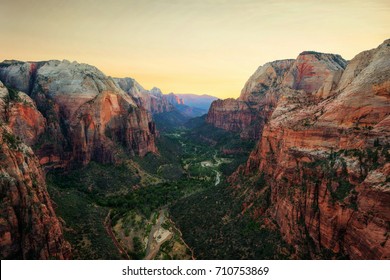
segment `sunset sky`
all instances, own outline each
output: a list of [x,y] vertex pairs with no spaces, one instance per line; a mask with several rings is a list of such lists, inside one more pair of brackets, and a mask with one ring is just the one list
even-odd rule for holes
[[108,75],[116,77],[133,77],[147,89],[156,86],[165,92],[211,94],[221,98],[238,97],[245,82],[260,65],[275,59],[294,58],[303,50],[337,53],[349,60],[360,52],[377,46],[390,36],[390,0],[360,1],[310,1],[198,0],[116,0],[111,1],[49,0],[0,0],[0,31],[1,45],[0,60],[10,59],[29,60],[67,59],[94,65]]

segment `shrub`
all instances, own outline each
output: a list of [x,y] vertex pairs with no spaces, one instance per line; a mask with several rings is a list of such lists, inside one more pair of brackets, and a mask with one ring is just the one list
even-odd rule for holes
[[8,95],[10,100],[13,101],[19,101],[20,99],[19,94],[18,96],[18,91],[12,88],[7,88],[8,90]]
[[8,145],[11,149],[16,150],[21,142],[20,140],[16,138],[13,134],[11,134],[6,131],[4,131],[3,135],[3,139]]

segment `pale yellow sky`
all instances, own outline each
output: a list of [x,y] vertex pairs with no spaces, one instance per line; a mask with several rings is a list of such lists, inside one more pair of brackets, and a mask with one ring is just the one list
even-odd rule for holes
[[0,60],[8,59],[29,60],[67,59],[94,65],[110,76],[135,78],[144,88],[159,87],[165,92],[209,94],[222,98],[238,96],[244,84],[257,67],[272,60],[296,57],[302,50],[338,53],[348,60],[363,50],[374,48],[390,36],[390,0],[355,1],[314,1],[310,0],[290,1],[234,0],[115,0],[111,1],[91,0],[42,0],[38,1],[24,0],[0,0],[0,27],[1,49]]

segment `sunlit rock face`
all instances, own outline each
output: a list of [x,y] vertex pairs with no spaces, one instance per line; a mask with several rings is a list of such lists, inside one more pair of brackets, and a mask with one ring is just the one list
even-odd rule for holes
[[[138,155],[143,156],[149,152],[156,152],[155,139],[155,127],[149,112],[139,104],[137,104],[136,99],[123,91],[114,80],[106,76],[96,68],[89,65],[66,61],[26,62],[12,61],[6,61],[0,64],[0,79],[4,84],[17,90],[26,92],[36,104],[36,106],[46,120],[46,127],[43,134],[35,147],[38,156],[42,165],[64,166],[70,162],[75,162],[85,164],[92,160],[100,162],[114,162],[121,146],[131,155]],[[42,134],[39,130],[37,134]]]
[[173,111],[174,107],[171,101],[175,101],[168,95],[163,95],[160,89],[155,87],[150,90],[145,89],[135,80],[131,78],[114,78],[115,83],[124,91],[131,97],[133,98],[138,105],[146,109],[152,114],[156,114]]
[[[359,54],[347,64],[338,56],[306,52],[301,54],[284,76],[275,107],[263,129],[257,146],[250,156],[246,165],[238,170],[230,179],[232,184],[239,188],[239,176],[263,175],[271,191],[270,206],[266,209],[259,209],[259,213],[266,213],[276,221],[285,240],[294,246],[299,251],[308,239],[312,245],[310,255],[315,258],[323,249],[355,259],[390,259],[390,244],[387,239],[390,228],[390,153],[390,41],[387,40],[377,48]],[[253,193],[259,193],[254,185]]]
[[281,60],[268,63],[259,67],[246,83],[238,99],[234,99],[218,100],[213,102],[207,115],[206,122],[217,127],[228,131],[240,133],[240,136],[245,139],[258,139],[264,126],[273,110],[280,94],[280,90],[283,85],[283,78],[294,62],[294,60]]
[[43,133],[46,127],[46,120],[37,109],[34,101],[26,94],[16,90],[12,90],[11,95],[7,89],[0,81],[0,119],[7,124],[17,136],[20,137],[23,142],[30,146],[35,144]]
[[166,95],[166,97],[169,103],[173,104],[174,105],[184,105],[184,103],[183,99],[179,97],[173,93],[170,93]]
[[215,101],[210,108],[206,121],[215,126],[226,130],[240,133],[242,138],[246,138],[259,139],[264,125],[273,111],[280,95],[289,90],[301,90],[307,92],[314,93],[319,96],[326,97],[334,87],[339,80],[342,73],[346,65],[346,61],[338,55],[318,53],[314,52],[303,52],[294,60],[290,59],[271,62],[259,67],[246,83],[241,92],[240,97],[236,100],[231,99]]

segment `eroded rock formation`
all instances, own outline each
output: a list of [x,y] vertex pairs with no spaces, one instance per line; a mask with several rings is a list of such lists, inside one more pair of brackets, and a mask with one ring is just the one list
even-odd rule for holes
[[174,106],[171,102],[171,97],[168,95],[163,95],[160,89],[155,87],[150,90],[145,89],[135,80],[131,78],[114,78],[114,80],[120,88],[124,91],[135,100],[138,105],[148,110],[151,114],[156,114],[168,112],[174,110]]
[[[252,178],[246,206],[251,205],[254,218],[272,217],[279,226],[284,239],[295,247],[298,253],[309,253],[311,257],[324,257],[324,250],[355,259],[390,259],[389,233],[390,229],[390,81],[390,39],[375,49],[359,54],[346,65],[345,61],[338,56],[306,52],[302,53],[286,73],[277,79],[281,82],[281,87],[276,86],[275,94],[276,100],[273,111],[262,130],[258,144],[250,156],[248,162],[231,176],[230,181],[237,189],[243,188],[243,178]],[[252,87],[265,88],[254,83]],[[269,198],[265,197],[263,193],[269,193]],[[266,90],[271,92],[275,86]]]
[[56,166],[63,166],[71,162],[86,164],[91,160],[105,163],[114,162],[121,148],[117,149],[118,145],[122,146],[128,153],[142,156],[149,152],[156,152],[155,139],[155,128],[150,114],[136,102],[136,98],[126,93],[110,78],[93,66],[66,61],[28,62],[6,61],[0,64],[0,80],[9,87],[26,92],[31,97],[46,120],[47,124],[43,134],[39,130],[38,134],[42,134],[34,147],[41,163]]
[[2,113],[0,117],[0,201],[0,254],[2,259],[68,259],[71,253],[70,245],[64,240],[61,225],[53,209],[52,203],[46,188],[45,177],[38,160],[33,151],[28,145],[34,144],[45,127],[45,120],[37,110],[32,100],[24,93],[15,91],[9,92],[0,81],[0,108]]

